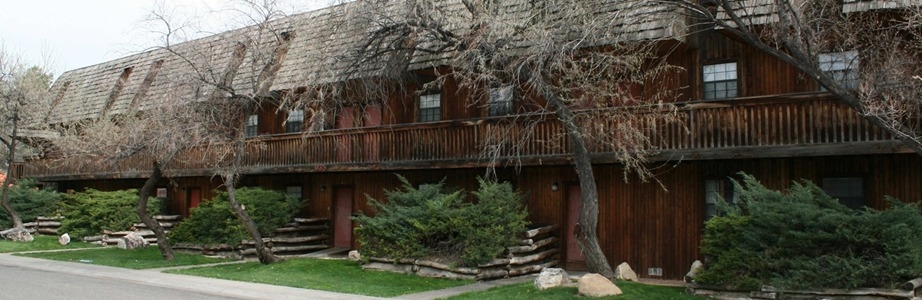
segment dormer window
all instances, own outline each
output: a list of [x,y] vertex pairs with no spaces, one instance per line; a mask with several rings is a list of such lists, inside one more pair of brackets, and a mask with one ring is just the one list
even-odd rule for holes
[[733,98],[738,96],[737,62],[731,62],[729,63],[711,64],[703,66],[703,100]]
[[430,94],[426,95],[421,95],[419,98],[419,122],[426,122],[439,121],[441,118],[441,94]]
[[512,85],[508,85],[490,89],[489,94],[489,98],[487,103],[488,113],[489,116],[500,116],[512,114],[513,110],[514,89]]
[[[832,76],[834,80],[847,89],[854,90],[858,88],[859,82],[859,62],[858,51],[852,50],[850,51],[819,54],[817,58],[820,70]],[[822,86],[819,90],[825,90]]]
[[304,120],[304,110],[293,110],[289,112],[285,127],[287,133],[293,133],[302,131]]
[[253,137],[257,135],[258,133],[258,115],[256,114],[252,114],[247,117],[245,129],[245,137]]

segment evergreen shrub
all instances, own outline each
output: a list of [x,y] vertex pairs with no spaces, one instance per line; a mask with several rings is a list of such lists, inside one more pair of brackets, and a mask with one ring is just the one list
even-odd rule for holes
[[[20,179],[17,184],[9,188],[9,203],[19,215],[23,222],[30,222],[39,216],[44,216],[51,217],[56,215],[56,210],[61,200],[61,195],[54,190],[38,188],[35,181],[30,179]],[[0,228],[8,228],[12,226],[12,219],[4,210],[0,209]]]
[[[190,216],[175,226],[170,233],[171,243],[187,243],[201,245],[216,245],[221,244],[232,245],[238,245],[242,239],[250,239],[249,235],[230,206],[227,192],[220,192],[212,200],[203,202],[197,207],[192,209]],[[300,205],[299,201],[281,192],[255,188],[244,187],[236,190],[237,199],[256,224],[261,234],[267,238],[276,229],[290,222]]]
[[[116,231],[122,231],[130,229],[135,224],[141,222],[136,210],[137,202],[139,198],[138,191],[134,189],[115,191],[101,191],[89,189],[84,192],[65,194],[58,209],[59,214],[64,217],[59,232],[68,234],[73,237],[82,237],[102,234],[103,230]],[[152,215],[161,212],[161,200],[156,198],[150,198],[147,207],[148,213]]]
[[916,204],[907,204],[889,197],[889,208],[885,210],[864,209],[856,210],[847,207],[825,193],[822,189],[807,181],[795,182],[785,194],[763,187],[754,177],[744,174],[742,182],[734,182],[738,199],[736,204],[719,206],[724,215],[715,217],[707,222],[700,250],[708,258],[704,269],[695,279],[702,284],[728,288],[755,289],[764,284],[787,289],[858,288],[891,288],[914,278],[922,277],[922,209]]
[[358,225],[355,231],[362,246],[363,254],[367,256],[398,259],[407,258],[424,258],[438,260],[454,265],[473,266],[490,260],[501,254],[507,247],[515,244],[516,236],[524,231],[527,225],[527,212],[524,207],[522,195],[514,190],[509,183],[501,183],[479,179],[479,189],[472,193],[478,202],[472,203],[465,201],[467,194],[462,191],[450,191],[445,188],[444,181],[435,184],[423,185],[417,189],[403,177],[398,176],[403,185],[401,190],[385,191],[387,203],[368,198],[375,217],[361,215],[354,217]]

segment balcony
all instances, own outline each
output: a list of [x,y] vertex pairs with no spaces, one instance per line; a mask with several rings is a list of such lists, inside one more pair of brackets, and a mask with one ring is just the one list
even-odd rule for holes
[[[529,165],[564,163],[568,160],[569,145],[559,123],[549,115],[531,115],[502,118],[491,118],[323,131],[307,135],[293,134],[256,137],[248,142],[241,172],[251,174],[276,173],[476,167],[514,163]],[[780,97],[765,97],[714,102],[690,102],[679,105],[680,122],[659,125],[649,131],[656,160],[675,160],[858,154],[903,152],[908,151],[884,131],[869,124],[849,108],[821,95],[811,94]],[[82,163],[80,158],[28,161],[18,173],[47,180],[104,178],[142,178],[149,172],[151,157],[141,154],[116,163]],[[168,176],[209,175],[219,159],[216,151],[202,148],[187,151],[165,169]],[[603,143],[590,143],[590,149],[596,162],[616,162],[613,148]],[[511,142],[505,137],[521,137]]]

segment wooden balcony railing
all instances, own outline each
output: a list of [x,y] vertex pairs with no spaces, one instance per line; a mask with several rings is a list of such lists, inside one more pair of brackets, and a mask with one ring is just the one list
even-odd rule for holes
[[[559,123],[548,115],[452,121],[324,131],[308,135],[291,134],[259,137],[248,143],[243,163],[246,173],[406,168],[442,166],[477,166],[491,163],[491,159],[541,159],[566,158],[569,145]],[[849,108],[829,99],[814,95],[807,97],[771,97],[713,102],[691,102],[680,105],[680,122],[659,125],[649,133],[653,147],[662,153],[705,153],[722,151],[730,153],[736,149],[783,149],[789,146],[855,145],[895,141],[885,131],[871,125]],[[81,176],[90,177],[130,176],[148,171],[151,159],[142,154],[114,164],[79,164],[77,158],[62,160],[41,160],[29,162],[20,172],[27,177]],[[216,156],[224,152],[201,148],[188,151],[175,160],[169,169],[179,173],[207,173],[220,159]],[[615,150],[606,143],[594,143],[591,151],[601,156]],[[514,143],[495,143],[510,137],[521,137]]]

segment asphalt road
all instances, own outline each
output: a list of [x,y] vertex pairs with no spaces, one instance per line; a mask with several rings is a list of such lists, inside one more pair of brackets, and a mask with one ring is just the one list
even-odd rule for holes
[[115,278],[105,278],[67,274],[47,271],[27,269],[22,267],[0,266],[0,299],[33,299],[56,300],[95,299],[126,299],[149,300],[180,299],[200,299],[204,300],[221,299],[243,299],[215,295],[180,289],[129,282]]

